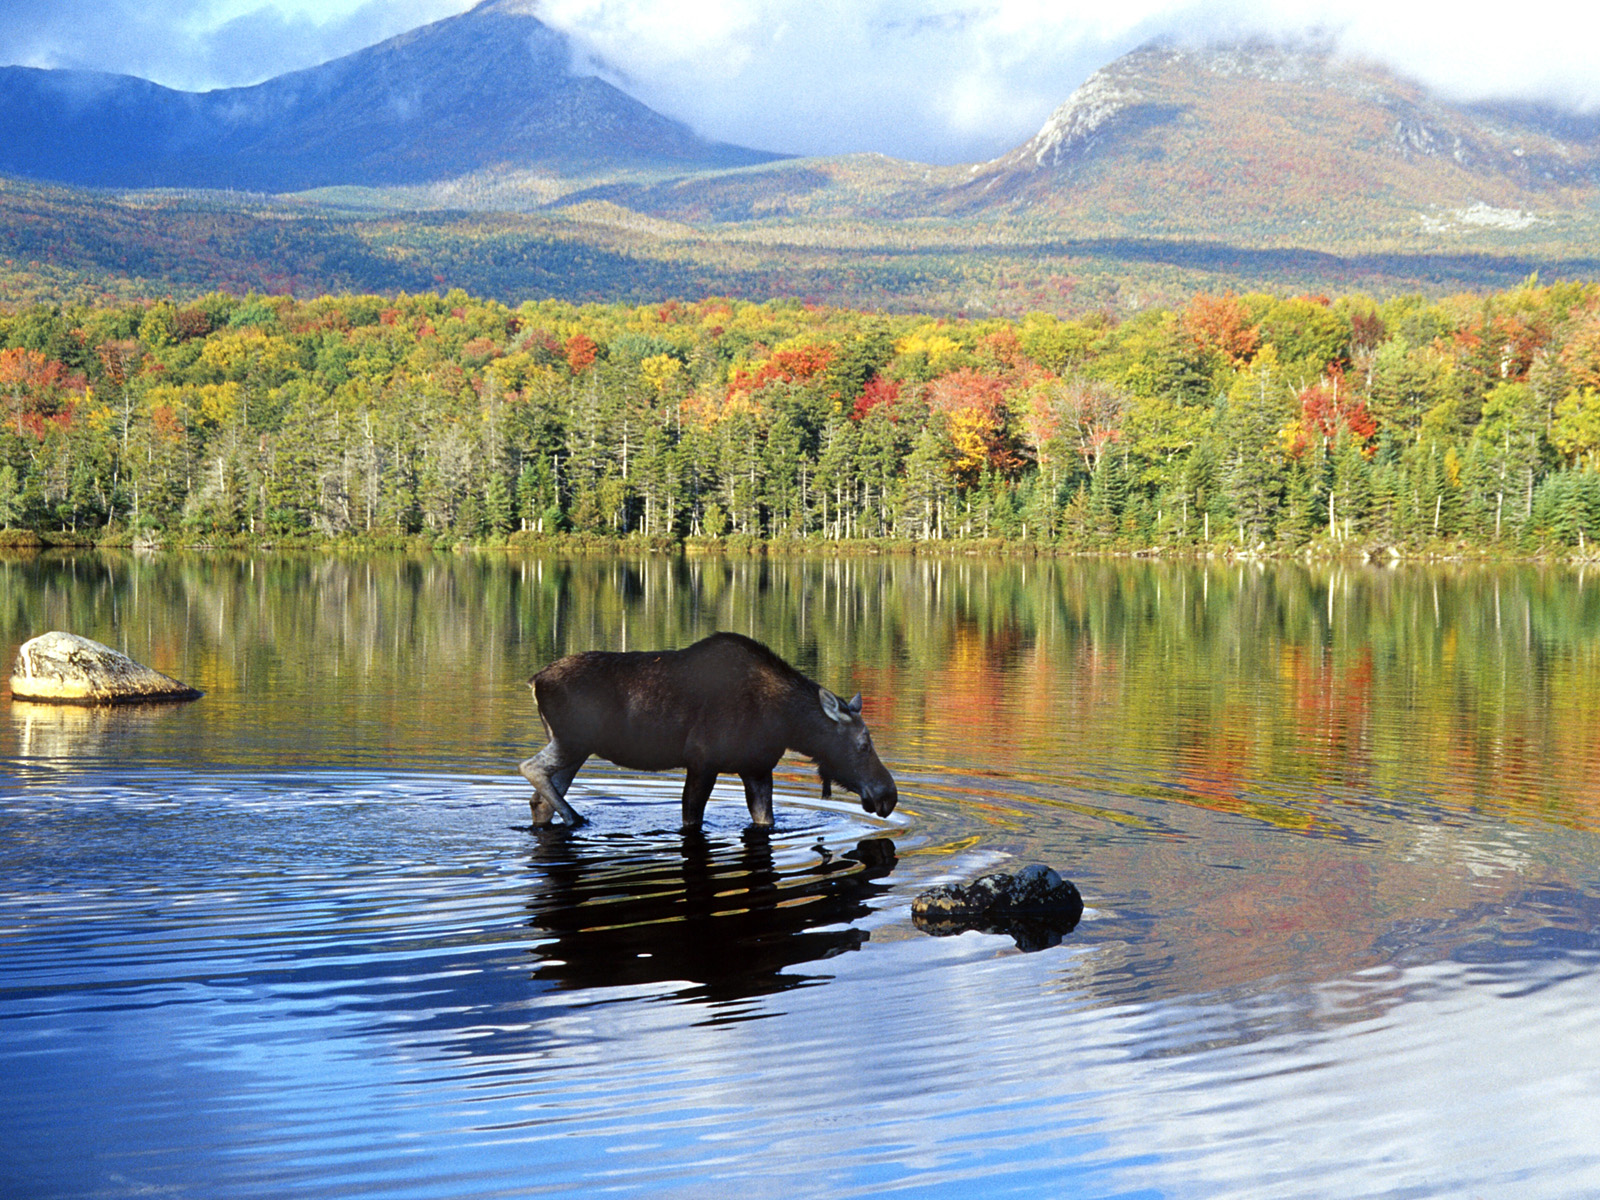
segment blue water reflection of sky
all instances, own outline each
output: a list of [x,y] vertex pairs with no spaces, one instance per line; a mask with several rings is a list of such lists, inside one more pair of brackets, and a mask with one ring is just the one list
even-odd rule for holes
[[[1117,942],[1090,939],[1032,956],[989,934],[931,940],[909,930],[903,895],[892,894],[866,919],[863,949],[794,968],[811,984],[736,1000],[686,1002],[674,980],[619,987],[565,987],[541,970],[554,941],[529,917],[543,884],[516,861],[497,861],[486,835],[515,821],[520,793],[447,781],[356,793],[351,814],[375,853],[336,879],[303,850],[318,808],[337,807],[338,785],[299,812],[246,781],[166,796],[222,840],[211,867],[190,856],[175,866],[89,855],[96,876],[78,879],[46,839],[7,856],[0,902],[0,1046],[3,1189],[8,1195],[415,1196],[594,1194],[654,1196],[1213,1196],[1577,1195],[1600,1192],[1589,1099],[1600,1092],[1594,955],[1581,949],[1535,961],[1442,959],[1224,995],[1107,1003],[1092,982]],[[170,819],[153,796],[103,789],[115,822],[85,793],[34,788],[5,804],[7,824],[83,834],[83,818],[132,845]],[[293,862],[240,835],[234,803],[278,823]],[[432,822],[431,853],[404,841]]]

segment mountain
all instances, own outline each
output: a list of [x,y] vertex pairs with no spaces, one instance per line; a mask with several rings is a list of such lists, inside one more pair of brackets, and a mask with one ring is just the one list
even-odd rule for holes
[[930,168],[869,156],[784,161],[740,170],[653,181],[612,181],[572,193],[562,203],[601,199],[653,215],[706,225],[779,218],[821,221],[935,219],[982,226],[1021,222],[1075,238],[1186,238],[1238,245],[1345,246],[1442,238],[1453,252],[1462,238],[1528,244],[1548,235],[1573,242],[1600,209],[1600,118],[1531,107],[1456,104],[1378,66],[1345,58],[1317,45],[1251,43],[1204,47],[1152,44],[1098,70],[1053,113],[1032,139],[991,161],[962,168]]
[[473,9],[330,62],[251,86],[193,93],[168,89],[141,79],[89,72],[0,67],[0,173],[88,186],[207,188],[284,192],[338,185],[380,186],[451,179],[484,169],[542,170],[568,174],[624,169],[706,170],[770,161],[778,155],[707,141],[596,77],[574,73],[566,38],[537,20],[530,0],[487,0]]
[[[0,305],[65,296],[199,294],[211,289],[275,291],[463,289],[513,302],[531,298],[799,297],[871,308],[977,313],[1131,311],[1205,290],[1448,292],[1510,286],[1536,271],[1546,280],[1600,278],[1600,119],[1544,109],[1458,105],[1378,68],[1303,45],[1147,46],[1097,71],[1027,142],[985,164],[937,168],[869,154],[785,160],[707,142],[602,83],[571,72],[565,42],[512,0],[499,0],[332,63],[251,88],[196,95],[106,76],[0,70]],[[196,189],[170,193],[100,191],[3,178],[20,161],[33,176]]]
[[1457,105],[1373,64],[1351,61],[1320,47],[1248,44],[1205,48],[1149,45],[1092,74],[1028,142],[989,163],[974,166],[940,206],[952,215],[1004,212],[1059,216],[1089,228],[1226,236],[1296,236],[1310,240],[1397,231],[1426,219],[1528,227],[1547,211],[1581,209],[1592,200],[1600,183],[1600,125],[1593,119],[1532,108]]

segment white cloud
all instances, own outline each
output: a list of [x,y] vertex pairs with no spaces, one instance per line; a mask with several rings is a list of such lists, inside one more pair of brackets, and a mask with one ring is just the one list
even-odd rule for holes
[[[1593,47],[1600,38],[1600,9],[1587,5],[1530,0],[1511,9],[1499,4],[1469,3],[1444,11],[1428,6],[1388,6],[1367,2],[1349,11],[1341,40],[1347,50],[1390,63],[1419,80],[1464,100],[1500,98],[1541,98],[1584,109],[1600,106],[1600,80],[1593,68]],[[1336,20],[1336,7],[1330,4],[1327,22]]]
[[723,0],[690,9],[656,0],[546,0],[541,14],[611,68],[612,77],[648,103],[679,116],[711,136],[808,154],[867,149],[946,162],[988,155],[1029,132],[1090,70],[1145,37],[1138,3],[1113,29],[1095,6],[1081,5],[1077,13],[1029,0],[1010,0],[981,7],[955,3],[910,5],[894,0]]
[[76,68],[137,75],[168,86],[191,90],[251,84],[281,73],[317,64],[471,7],[471,0],[275,0],[166,0],[158,5],[141,0],[0,0],[0,63],[49,68]]
[[1600,106],[1600,90],[1588,50],[1600,32],[1600,13],[1546,0],[1520,6],[1513,21],[1500,5],[1398,5],[1378,0],[1304,0],[1288,5],[1261,0],[1208,3],[1137,0],[1115,5],[1047,0],[718,0],[686,8],[679,0],[546,0],[542,15],[610,66],[641,98],[718,138],[801,152],[873,150],[944,162],[989,157],[1026,138],[1093,69],[1154,36],[1220,37],[1323,31],[1352,54],[1377,59],[1461,99],[1542,98],[1580,107]]

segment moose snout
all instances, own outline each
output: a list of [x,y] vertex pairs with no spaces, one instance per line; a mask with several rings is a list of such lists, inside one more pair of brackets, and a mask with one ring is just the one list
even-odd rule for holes
[[861,801],[863,809],[880,817],[888,817],[896,807],[898,796],[896,787],[891,784],[884,789],[867,789],[862,792]]

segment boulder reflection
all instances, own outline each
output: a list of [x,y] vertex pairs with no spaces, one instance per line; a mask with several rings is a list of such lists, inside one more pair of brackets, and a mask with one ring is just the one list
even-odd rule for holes
[[16,744],[16,752],[20,757],[45,761],[78,761],[88,756],[111,754],[163,719],[182,714],[182,706],[168,703],[105,705],[54,704],[12,700],[9,706],[10,721]]
[[541,882],[531,906],[534,926],[555,937],[538,948],[538,977],[562,989],[679,987],[667,993],[674,998],[718,1004],[786,991],[823,976],[786,970],[861,948],[870,935],[849,925],[868,914],[871,900],[889,889],[881,881],[898,862],[893,841],[870,837],[841,855],[819,845],[789,867],[776,860],[770,832],[751,828],[738,843],[685,833],[677,854],[658,843],[642,853],[554,833],[545,835],[530,858]]

